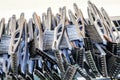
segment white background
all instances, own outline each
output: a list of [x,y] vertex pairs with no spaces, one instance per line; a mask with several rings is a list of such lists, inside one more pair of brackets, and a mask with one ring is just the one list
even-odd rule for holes
[[[40,17],[42,13],[47,11],[47,8],[50,7],[51,7],[54,14],[56,14],[58,12],[58,8],[61,7],[66,6],[68,10],[69,9],[72,9],[70,10],[74,11],[73,8],[73,3],[77,3],[78,7],[81,8],[81,9],[83,13],[84,17],[87,17],[87,6],[88,6],[87,4],[88,0],[0,0],[0,20],[3,17],[5,17],[6,21],[6,23],[9,18],[10,17],[14,14],[16,14],[17,18],[19,18],[20,13],[23,12],[25,13],[25,18],[26,16],[27,20],[32,17],[33,12],[36,12]],[[100,10],[100,7],[104,7],[106,11],[107,11],[110,16],[120,16],[120,0],[91,0],[91,2],[93,2]]]

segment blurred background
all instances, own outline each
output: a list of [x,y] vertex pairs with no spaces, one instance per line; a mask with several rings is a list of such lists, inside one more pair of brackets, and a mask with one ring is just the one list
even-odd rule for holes
[[[3,17],[5,17],[6,21],[6,23],[10,16],[11,17],[14,13],[18,18],[20,14],[22,12],[26,13],[25,14],[25,17],[28,19],[32,17],[33,12],[35,12],[39,15],[41,16],[42,13],[47,11],[47,8],[50,7],[51,7],[54,14],[56,14],[58,11],[59,7],[61,7],[66,6],[68,10],[69,9],[72,9],[70,10],[74,11],[73,8],[73,3],[77,3],[78,7],[81,8],[82,11],[85,18],[87,18],[87,4],[88,0],[0,0],[0,20]],[[92,2],[100,9],[100,7],[104,7],[106,11],[107,11],[110,16],[120,16],[120,0],[89,0]]]

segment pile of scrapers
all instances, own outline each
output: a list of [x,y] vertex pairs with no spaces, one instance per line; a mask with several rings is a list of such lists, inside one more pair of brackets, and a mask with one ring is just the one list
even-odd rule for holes
[[42,17],[39,16],[34,12],[31,18],[27,21],[24,16],[24,13],[21,13],[20,18],[16,20],[16,16],[14,15],[10,18],[7,24],[5,23],[5,19],[3,18],[1,19],[0,26],[0,80],[79,80],[78,77],[82,78],[82,80],[116,80],[120,78],[120,74],[119,76],[120,70],[120,36],[119,32],[104,9],[99,10],[95,5],[89,1],[88,2],[88,9],[87,7],[88,15],[88,19],[84,19],[81,9],[75,4],[73,4],[74,12],[74,13],[70,10],[66,11],[66,7],[59,8],[59,12],[55,16],[52,12],[50,6],[47,10],[47,12],[42,14]]

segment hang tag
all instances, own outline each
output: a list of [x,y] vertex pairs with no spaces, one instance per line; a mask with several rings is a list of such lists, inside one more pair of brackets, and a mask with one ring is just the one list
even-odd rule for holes
[[51,50],[52,48],[52,46],[54,38],[54,31],[45,31],[43,39],[43,50]]
[[77,40],[81,39],[78,37],[78,36],[74,25],[70,25],[68,26],[67,27],[67,33],[70,41]]

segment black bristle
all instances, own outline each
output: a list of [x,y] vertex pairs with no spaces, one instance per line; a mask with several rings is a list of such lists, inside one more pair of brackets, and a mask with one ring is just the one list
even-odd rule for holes
[[90,38],[94,41],[100,43],[102,43],[102,40],[100,36],[95,28],[95,26],[93,25],[88,25],[86,26],[86,30],[88,33]]
[[75,76],[77,69],[75,66],[69,66],[67,69],[63,78],[63,80],[73,80],[74,75]]
[[18,54],[15,53],[11,54],[11,61],[12,59],[11,68],[14,75],[17,75],[18,73],[17,60],[17,55]]
[[29,42],[29,48],[30,58],[34,58],[36,55],[36,49],[35,44],[35,40],[33,38],[33,40]]

